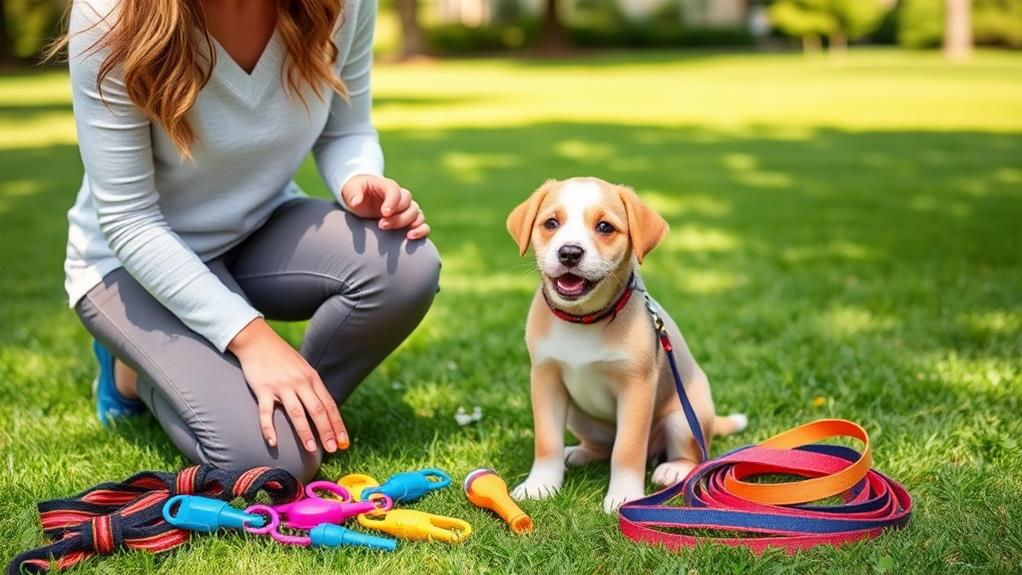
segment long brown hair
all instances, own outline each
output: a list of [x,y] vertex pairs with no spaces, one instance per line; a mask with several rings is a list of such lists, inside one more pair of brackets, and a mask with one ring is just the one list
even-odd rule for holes
[[[107,55],[100,67],[97,78],[97,89],[102,95],[102,82],[118,66],[122,72],[127,93],[133,103],[154,121],[160,124],[183,156],[188,157],[196,135],[187,116],[202,88],[210,78],[214,61],[205,61],[199,50],[199,42],[204,41],[211,58],[215,58],[211,36],[206,29],[205,16],[199,0],[118,0],[116,17],[106,34],[88,50],[107,50]],[[282,79],[291,94],[304,101],[301,88],[310,85],[317,97],[323,98],[323,85],[347,98],[347,88],[332,68],[338,57],[338,50],[332,39],[333,30],[343,11],[343,0],[276,0],[277,25],[287,49],[287,64]],[[47,57],[52,57],[68,44],[67,33],[51,45]],[[195,30],[201,33],[198,43]]]

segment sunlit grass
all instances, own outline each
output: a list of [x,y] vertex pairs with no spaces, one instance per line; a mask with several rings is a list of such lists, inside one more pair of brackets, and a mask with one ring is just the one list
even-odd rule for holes
[[[529,470],[532,434],[523,321],[536,279],[529,258],[521,259],[503,227],[506,213],[546,178],[586,174],[631,184],[671,222],[672,233],[644,264],[644,280],[677,321],[709,377],[720,411],[744,410],[752,419],[748,432],[716,442],[717,453],[819,417],[847,417],[866,425],[875,441],[877,467],[904,482],[919,505],[908,530],[852,547],[755,558],[742,550],[703,548],[677,555],[630,544],[599,509],[608,472],[602,465],[569,472],[564,492],[550,501],[525,505],[538,524],[536,533],[521,540],[484,513],[470,508],[455,488],[428,498],[418,508],[467,518],[478,531],[466,545],[405,544],[396,555],[286,549],[233,534],[197,538],[185,549],[159,557],[134,552],[89,562],[78,572],[245,573],[460,573],[1017,572],[1022,562],[1021,463],[1022,401],[1022,56],[981,52],[971,65],[947,67],[937,54],[854,51],[843,65],[794,55],[691,54],[593,55],[567,61],[484,60],[377,67],[375,107],[391,175],[413,190],[425,208],[444,259],[441,294],[418,332],[359,389],[343,410],[354,439],[350,453],[328,459],[322,472],[327,479],[358,471],[380,476],[421,466],[441,466],[459,477],[479,465],[495,466],[513,483]],[[147,469],[173,470],[185,464],[154,421],[145,417],[105,431],[94,420],[88,385],[95,373],[86,335],[64,303],[61,272],[68,208],[81,179],[65,75],[50,72],[0,77],[0,392],[0,554],[5,559],[41,541],[33,503]],[[296,179],[310,193],[325,194],[312,163],[305,163]],[[462,429],[452,419],[459,406],[484,410],[482,422]],[[295,343],[302,325],[276,324]]]
[[858,53],[841,64],[824,59],[807,61],[798,54],[765,55],[757,57],[757,65],[750,69],[746,56],[701,54],[679,56],[666,53],[639,65],[629,56],[587,56],[556,66],[508,61],[475,61],[380,68],[375,81],[383,101],[376,119],[381,126],[398,128],[514,125],[534,121],[593,121],[628,124],[713,126],[729,130],[737,136],[753,133],[759,124],[790,131],[791,136],[810,137],[813,129],[822,126],[853,130],[927,127],[933,129],[982,128],[988,131],[1009,132],[1022,127],[1022,114],[1018,114],[1022,90],[1015,79],[1021,70],[1015,58],[995,53],[982,55],[974,65],[950,69],[936,53]]

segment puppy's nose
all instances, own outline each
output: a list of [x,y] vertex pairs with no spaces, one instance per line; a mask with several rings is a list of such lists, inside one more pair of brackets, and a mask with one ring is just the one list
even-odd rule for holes
[[584,250],[580,246],[574,245],[564,245],[558,249],[558,259],[560,263],[566,267],[571,268],[578,264],[584,254]]

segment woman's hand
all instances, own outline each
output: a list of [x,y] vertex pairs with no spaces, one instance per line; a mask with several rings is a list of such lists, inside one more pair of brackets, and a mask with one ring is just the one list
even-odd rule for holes
[[312,452],[316,450],[316,441],[307,416],[311,417],[325,451],[333,453],[339,448],[346,449],[349,444],[348,435],[336,405],[317,373],[300,354],[274,332],[262,318],[257,318],[241,330],[227,347],[239,360],[246,380],[258,402],[260,425],[265,439],[270,448],[277,445],[277,437],[273,422],[274,404],[279,403],[283,406],[306,450]]
[[408,229],[406,236],[410,241],[424,238],[430,233],[430,226],[425,223],[425,217],[420,208],[419,204],[412,199],[412,194],[393,180],[377,176],[365,175],[358,175],[350,178],[342,188],[341,195],[350,212],[359,217],[367,219],[377,219],[379,228],[386,230]]

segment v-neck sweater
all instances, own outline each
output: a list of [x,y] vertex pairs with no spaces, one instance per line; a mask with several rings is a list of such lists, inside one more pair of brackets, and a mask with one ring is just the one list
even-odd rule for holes
[[300,99],[285,86],[287,48],[276,30],[249,74],[214,40],[212,65],[209,81],[201,90],[187,116],[196,135],[189,159],[183,159],[161,125],[147,117],[129,98],[120,68],[112,70],[97,91],[97,75],[108,51],[96,44],[116,18],[117,0],[76,0],[71,8],[69,58],[73,105],[85,177],[70,213],[64,284],[72,307],[110,272],[122,267],[176,317],[223,352],[242,327],[261,315],[244,298],[227,287],[204,263],[227,252],[260,227],[281,204],[302,194],[292,178],[311,149],[324,182],[339,197],[343,184],[355,174],[383,174],[383,155],[371,119],[370,71],[377,0],[346,0],[342,21],[337,24],[333,38],[339,53],[335,69],[348,88],[348,101],[322,86],[322,98],[306,85]]

